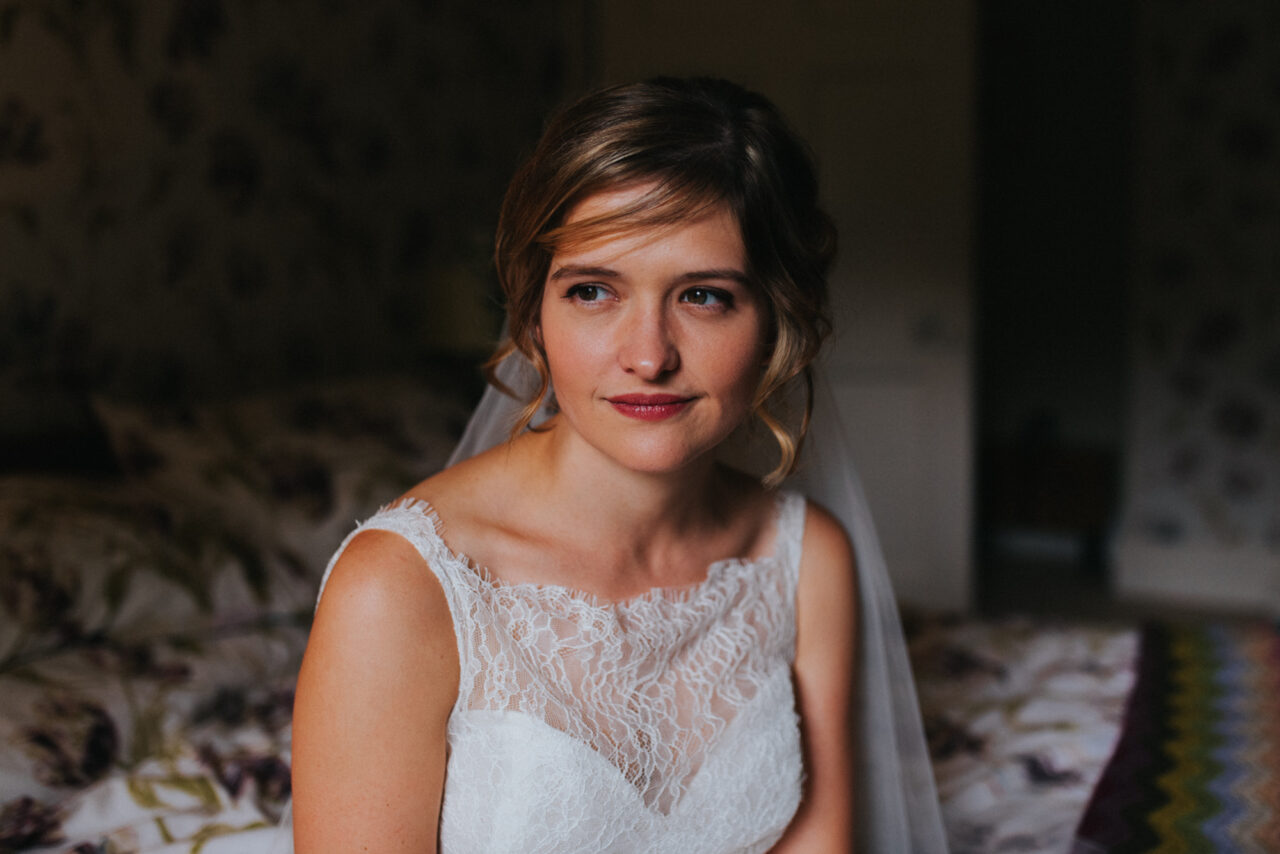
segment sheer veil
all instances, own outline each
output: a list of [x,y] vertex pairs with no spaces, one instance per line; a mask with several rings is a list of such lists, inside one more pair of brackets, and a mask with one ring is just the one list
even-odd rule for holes
[[[860,668],[858,697],[859,737],[858,817],[860,850],[871,852],[907,852],[939,854],[947,850],[938,801],[898,611],[869,509],[855,470],[832,395],[819,371],[815,384],[814,414],[798,472],[786,484],[830,510],[844,525],[854,543],[859,573]],[[521,403],[490,386],[485,392],[448,464],[453,464],[506,440]],[[537,391],[536,373],[525,359],[516,353],[498,366],[497,377],[526,401]],[[729,459],[751,469],[750,460]],[[730,453],[751,454],[750,447]]]

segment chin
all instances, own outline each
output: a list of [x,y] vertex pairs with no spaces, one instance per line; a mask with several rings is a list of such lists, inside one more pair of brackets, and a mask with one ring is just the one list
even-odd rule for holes
[[685,445],[672,445],[660,442],[635,443],[623,451],[611,453],[606,449],[600,449],[625,467],[634,471],[655,475],[676,474],[711,456],[715,449],[714,445],[698,448]]

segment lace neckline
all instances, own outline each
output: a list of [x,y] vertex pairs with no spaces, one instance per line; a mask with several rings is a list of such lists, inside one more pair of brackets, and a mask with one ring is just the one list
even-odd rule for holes
[[772,509],[773,541],[769,553],[754,558],[730,557],[717,559],[708,564],[704,578],[687,584],[653,587],[633,595],[617,599],[609,599],[588,591],[566,585],[536,582],[514,582],[503,579],[462,552],[455,551],[443,537],[443,523],[434,507],[424,499],[404,498],[384,507],[381,512],[407,511],[428,522],[426,529],[444,559],[463,569],[490,591],[532,598],[541,598],[548,594],[562,595],[585,607],[600,611],[621,611],[660,603],[677,605],[697,601],[705,592],[716,588],[724,577],[754,573],[763,567],[775,564],[785,554],[788,544],[784,539],[792,534],[785,529],[788,519],[785,507],[792,493],[779,492],[775,495]]

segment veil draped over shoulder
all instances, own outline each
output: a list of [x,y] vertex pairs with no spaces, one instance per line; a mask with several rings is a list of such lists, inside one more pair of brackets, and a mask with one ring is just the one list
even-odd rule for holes
[[[830,391],[820,373],[816,378],[813,415],[798,471],[786,484],[829,510],[842,522],[853,543],[857,560],[859,601],[859,667],[857,714],[861,731],[857,742],[859,773],[857,827],[861,851],[943,854],[947,849],[934,780],[897,607],[871,515],[848,450],[848,444]],[[506,440],[522,403],[537,392],[537,374],[524,357],[515,353],[498,366],[497,377],[521,398],[517,400],[488,386],[448,464],[452,465]],[[750,460],[729,459],[751,469]]]

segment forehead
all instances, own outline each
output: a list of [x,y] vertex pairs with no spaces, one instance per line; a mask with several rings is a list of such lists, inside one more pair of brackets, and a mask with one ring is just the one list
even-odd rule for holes
[[626,249],[662,242],[693,243],[707,250],[735,255],[744,266],[747,262],[740,226],[731,208],[725,203],[705,203],[689,197],[664,195],[657,184],[640,184],[595,193],[573,206],[565,218],[555,241],[553,253],[556,257]]

